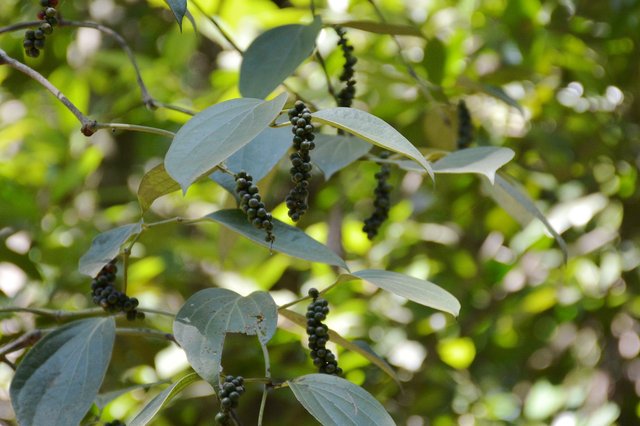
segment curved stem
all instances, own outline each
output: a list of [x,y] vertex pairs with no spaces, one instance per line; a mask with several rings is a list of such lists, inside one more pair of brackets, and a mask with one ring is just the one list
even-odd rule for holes
[[316,50],[315,56],[320,64],[326,79],[327,87],[328,90],[330,94],[334,99],[336,102],[336,104],[338,104],[338,100],[337,95],[334,89],[332,84],[330,75],[328,73],[324,59],[320,53],[320,52]]
[[116,129],[139,132],[161,135],[170,138],[174,138],[176,134],[170,131],[158,128],[146,126],[137,125],[122,123],[101,123],[95,122],[90,126],[92,130],[109,129]]
[[[259,412],[258,421],[258,426],[262,426],[267,397],[269,388],[269,384],[265,383],[263,390]],[[270,383],[271,379],[271,371],[269,354],[265,344],[261,342],[260,344],[263,354],[265,366],[265,377]]]

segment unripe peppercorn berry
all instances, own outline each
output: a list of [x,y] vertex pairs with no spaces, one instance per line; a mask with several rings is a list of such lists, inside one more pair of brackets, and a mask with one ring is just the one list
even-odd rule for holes
[[[377,234],[381,225],[388,217],[391,203],[390,202],[390,194],[392,187],[387,182],[390,175],[390,168],[388,164],[382,164],[381,169],[375,176],[378,182],[375,190],[374,211],[372,215],[364,221],[363,232],[366,233],[369,240],[373,240]],[[387,151],[380,154],[380,158],[384,159],[388,158],[389,154]]]
[[297,101],[293,108],[289,109],[288,113],[291,124],[293,125],[292,132],[295,136],[293,138],[293,146],[294,152],[290,155],[291,165],[290,174],[292,182],[295,184],[287,196],[285,202],[288,208],[288,215],[294,221],[298,221],[304,214],[308,208],[307,200],[309,193],[307,189],[309,185],[308,179],[311,177],[310,172],[312,168],[310,156],[310,151],[316,148],[312,141],[315,137],[313,133],[315,128],[311,123],[311,114],[303,102]]
[[137,319],[143,319],[145,316],[143,312],[136,310],[139,302],[136,298],[130,298],[124,293],[115,289],[114,282],[116,278],[117,267],[116,266],[116,258],[106,265],[105,265],[92,282],[91,286],[92,292],[92,299],[95,304],[101,306],[106,312],[126,312],[126,318],[131,321]]
[[463,149],[469,147],[473,141],[473,126],[471,116],[469,111],[464,100],[460,100],[457,105],[458,123],[458,128],[457,149]]
[[337,102],[339,107],[350,107],[356,92],[355,87],[356,82],[354,76],[354,66],[357,62],[357,58],[353,54],[353,47],[349,45],[346,36],[346,32],[342,27],[336,26],[334,28],[339,37],[338,44],[341,48],[345,62],[342,73],[339,79],[346,84],[337,95]]
[[255,227],[259,229],[264,229],[266,233],[265,241],[273,244],[275,237],[272,232],[273,226],[271,214],[266,209],[264,204],[261,200],[257,186],[253,185],[253,178],[244,171],[242,171],[235,175],[236,186],[235,190],[240,202],[240,207],[245,213],[250,223]]
[[[338,375],[342,375],[342,369],[339,368],[334,354],[326,346],[328,339],[328,327],[321,322],[325,318],[324,314],[319,314],[318,310],[322,311],[326,308],[328,313],[328,302],[324,299],[320,298],[320,292],[316,289],[311,287],[308,294],[313,300],[307,309],[307,323],[308,345],[310,349],[310,357],[320,373]],[[318,315],[322,315],[321,319]]]

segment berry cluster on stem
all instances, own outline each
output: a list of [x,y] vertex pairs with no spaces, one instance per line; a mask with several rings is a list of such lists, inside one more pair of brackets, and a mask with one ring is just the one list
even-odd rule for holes
[[54,27],[58,25],[57,12],[55,8],[58,4],[58,0],[40,0],[40,4],[44,8],[38,12],[37,18],[42,21],[37,30],[27,30],[25,33],[25,37],[23,43],[26,55],[34,58],[40,56],[40,50],[44,48],[46,36],[52,33]]
[[215,417],[215,421],[219,424],[223,425],[227,425],[231,424],[231,410],[237,407],[240,396],[245,392],[244,383],[244,378],[240,376],[235,377],[230,375],[225,377],[225,382],[221,385],[219,397],[221,409]]
[[[390,166],[383,163],[379,172],[375,173],[375,177],[378,183],[375,189],[374,210],[371,216],[364,221],[363,232],[365,232],[369,240],[373,240],[377,234],[381,226],[388,217],[391,203],[390,202],[390,193],[393,187],[387,182],[390,176]],[[389,157],[389,153],[385,151],[378,156],[382,159],[385,159]]]
[[235,175],[236,187],[236,192],[240,201],[240,207],[247,216],[248,221],[252,223],[254,227],[265,230],[266,234],[265,241],[271,243],[275,242],[275,237],[272,232],[273,228],[272,215],[266,209],[264,204],[261,200],[258,188],[254,185],[252,176],[243,171]]
[[354,77],[354,67],[357,62],[357,58],[353,54],[354,46],[349,45],[346,36],[346,32],[342,27],[336,26],[334,28],[339,38],[338,43],[342,50],[343,56],[345,60],[342,73],[338,79],[346,84],[337,95],[338,106],[343,107],[350,107],[356,92],[356,81]]
[[113,313],[116,312],[125,312],[128,320],[144,319],[145,315],[144,313],[136,309],[139,303],[137,299],[128,297],[124,292],[116,290],[115,286],[116,272],[117,274],[116,258],[106,264],[93,280],[91,286],[93,299],[94,304],[101,306],[107,312]]
[[473,128],[472,119],[469,111],[464,100],[460,100],[457,105],[458,125],[458,130],[457,149],[463,149],[469,147],[473,140]]
[[342,369],[338,365],[335,355],[326,346],[329,339],[328,328],[323,322],[330,311],[327,300],[319,297],[319,293],[317,289],[311,288],[308,293],[313,299],[312,303],[308,306],[306,317],[307,323],[308,345],[311,351],[310,355],[315,366],[317,366],[320,373],[335,375],[342,375]]
[[293,126],[292,131],[294,135],[293,140],[293,147],[295,151],[290,155],[291,165],[290,173],[294,186],[285,199],[289,217],[294,221],[298,221],[304,214],[308,208],[307,200],[309,194],[308,190],[312,167],[310,156],[310,151],[314,149],[315,145],[313,141],[316,137],[313,133],[314,127],[311,123],[311,113],[302,101],[296,101],[294,107],[288,110],[288,114],[290,121]]

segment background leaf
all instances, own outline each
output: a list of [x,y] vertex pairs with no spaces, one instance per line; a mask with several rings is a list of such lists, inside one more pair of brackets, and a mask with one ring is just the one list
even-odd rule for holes
[[217,388],[224,341],[227,333],[240,333],[250,335],[256,335],[262,344],[266,344],[271,338],[275,332],[277,324],[277,306],[268,292],[255,292],[246,297],[240,295],[230,290],[219,288],[209,288],[193,294],[185,303],[176,316],[173,328],[175,338],[185,351],[190,364],[201,377]]
[[182,31],[182,22],[184,17],[187,12],[187,0],[165,0],[174,14],[177,22]]
[[84,274],[94,277],[103,267],[119,254],[120,248],[129,238],[140,233],[142,228],[140,223],[135,223],[121,226],[102,233],[96,236],[93,240],[90,249],[79,259],[79,271]]
[[349,136],[335,135],[317,134],[314,140],[316,147],[313,153],[312,163],[316,164],[322,171],[327,181],[333,174],[357,160],[370,151],[371,145],[361,139]]
[[458,300],[447,291],[433,283],[406,275],[390,271],[378,270],[363,270],[348,274],[344,274],[339,277],[339,281],[346,281],[355,278],[364,280],[376,286],[406,298],[420,304],[449,313],[455,316],[459,315],[460,305]]
[[360,426],[377,426],[396,425],[393,420],[380,403],[362,388],[340,377],[324,374],[310,374],[288,381],[289,386],[298,401],[323,425]]
[[332,24],[329,25],[335,25],[352,28],[373,33],[381,34],[414,36],[419,37],[424,37],[424,36],[418,27],[414,26],[398,24],[377,22],[378,21],[356,20],[350,20],[338,23]]
[[529,196],[508,181],[499,174],[495,177],[495,184],[484,183],[483,187],[488,194],[506,211],[523,226],[527,225],[535,218],[540,220],[556,241],[561,249],[566,263],[568,255],[568,249],[565,241],[551,225],[546,218],[540,211]]
[[[225,163],[226,168],[236,173],[244,170],[253,177],[253,182],[256,183],[269,173],[274,166],[279,162],[292,145],[292,135],[290,127],[275,128],[267,127],[250,142],[227,159]],[[216,170],[209,177],[235,196],[235,179],[228,174]]]
[[201,378],[195,373],[191,373],[182,377],[168,387],[162,392],[155,397],[131,420],[126,424],[129,426],[143,426],[149,423],[157,413],[167,405],[181,392],[187,387]]
[[436,174],[441,173],[445,174],[450,173],[474,173],[481,174],[487,177],[492,184],[494,182],[496,171],[514,157],[515,153],[510,148],[490,147],[475,147],[452,152],[441,159],[433,163],[433,169]]
[[309,25],[301,25],[295,24],[282,26],[271,29],[258,36],[245,51],[240,71],[239,91],[245,97],[264,98],[281,84],[314,50],[316,38],[321,28],[321,20],[317,14],[313,22]]
[[143,176],[139,186],[137,196],[143,214],[150,208],[152,204],[157,198],[175,191],[180,190],[180,185],[166,172],[163,162],[150,170]]
[[390,125],[381,119],[364,111],[351,108],[339,107],[321,110],[313,113],[313,117],[321,122],[346,131],[374,144],[394,152],[400,153],[416,161],[433,177],[433,172],[431,166],[413,144],[409,141]]
[[[286,224],[276,219],[273,219],[274,228],[273,233],[276,239],[271,248],[275,251],[280,252],[298,258],[314,262],[318,262],[341,267],[348,270],[346,263],[337,255],[326,246],[315,240],[299,229]],[[243,212],[238,209],[230,209],[226,210],[221,210],[208,215],[206,217],[223,225],[232,230],[239,233],[261,245],[266,247],[270,247],[270,243],[265,242],[265,234],[264,230],[256,229],[247,219]]]
[[19,365],[10,387],[11,399],[19,424],[31,426],[74,425],[79,424],[91,406],[97,395],[108,366],[115,338],[115,321],[113,317],[93,318],[73,322],[54,330],[35,345],[27,354]]
[[154,386],[163,384],[170,383],[170,381],[165,380],[152,383],[146,383],[135,385],[120,389],[115,390],[108,392],[98,394],[94,402],[96,406],[99,410],[103,410],[109,403],[121,396],[134,390],[140,389],[147,390]]
[[445,69],[447,57],[447,51],[446,47],[441,40],[436,37],[428,39],[424,52],[424,57],[422,63],[426,70],[430,82],[435,85],[440,85],[445,75]]
[[177,133],[165,157],[165,168],[169,175],[178,182],[184,191],[198,178],[210,171],[252,140],[270,124],[280,113],[287,99],[287,93],[283,93],[271,101],[243,98],[226,101],[212,106],[197,114],[186,123]]

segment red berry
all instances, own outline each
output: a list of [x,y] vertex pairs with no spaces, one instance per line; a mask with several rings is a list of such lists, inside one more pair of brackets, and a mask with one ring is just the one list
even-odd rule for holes
[[44,10],[43,10],[39,12],[38,11],[37,18],[37,19],[42,20],[44,20],[46,16]]
[[56,7],[58,4],[58,0],[49,0],[49,6],[52,7]]

